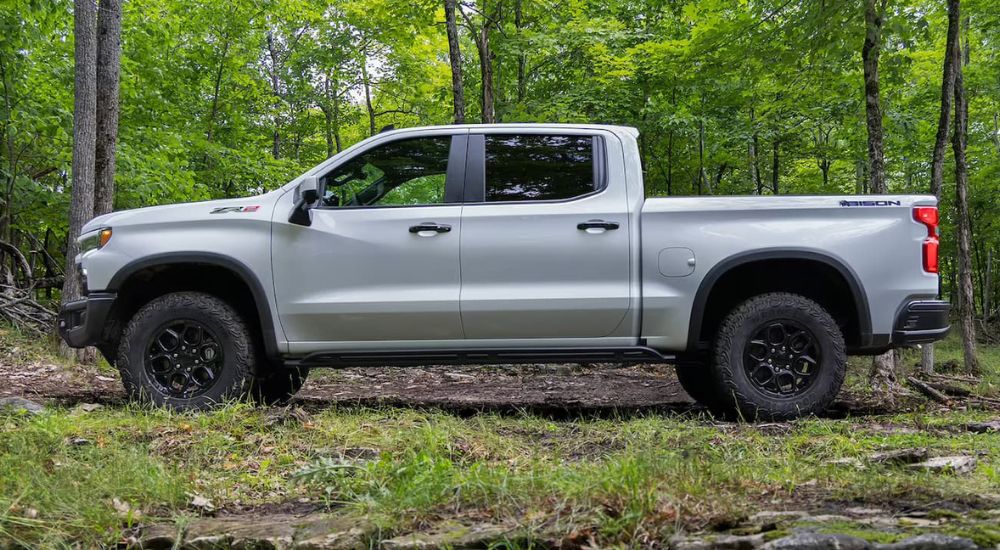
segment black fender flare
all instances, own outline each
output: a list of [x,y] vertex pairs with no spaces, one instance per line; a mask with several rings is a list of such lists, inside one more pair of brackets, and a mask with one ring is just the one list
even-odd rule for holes
[[701,329],[707,300],[719,279],[734,268],[750,263],[765,260],[803,260],[816,261],[834,269],[846,282],[853,297],[857,313],[860,336],[859,349],[872,345],[873,340],[870,311],[867,296],[859,277],[851,268],[839,259],[813,250],[792,248],[776,248],[743,252],[729,256],[712,267],[700,283],[693,302],[687,340],[687,350],[696,351],[701,338]]
[[246,284],[252,294],[260,325],[260,329],[266,356],[273,360],[280,359],[280,354],[272,314],[267,295],[258,277],[247,265],[231,257],[216,253],[206,252],[169,252],[144,257],[131,261],[117,271],[111,279],[106,290],[110,292],[117,292],[129,278],[140,271],[148,268],[183,264],[194,265],[209,265],[226,269],[232,272]]

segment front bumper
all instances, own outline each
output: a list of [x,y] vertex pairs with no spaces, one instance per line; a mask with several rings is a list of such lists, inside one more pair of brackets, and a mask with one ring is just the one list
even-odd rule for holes
[[70,347],[79,348],[96,345],[101,343],[108,318],[116,297],[115,293],[92,293],[85,298],[67,303],[60,310],[58,320],[58,327],[60,335]]
[[949,317],[950,305],[947,301],[933,300],[911,301],[904,306],[897,316],[892,337],[893,346],[904,346],[934,342],[947,336],[950,330]]

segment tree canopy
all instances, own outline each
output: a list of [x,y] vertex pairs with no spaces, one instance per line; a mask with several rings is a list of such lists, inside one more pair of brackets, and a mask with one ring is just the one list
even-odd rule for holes
[[[865,36],[865,12],[862,0],[797,2],[785,0],[464,0],[456,9],[467,122],[483,120],[482,36],[488,35],[487,62],[495,115],[498,122],[601,122],[639,127],[647,195],[852,193],[868,191],[862,46]],[[454,118],[444,0],[348,0],[126,0],[123,17],[116,209],[174,202],[240,196],[276,188],[333,153],[391,124],[398,127],[450,123]],[[0,7],[0,133],[0,238],[39,258],[45,249],[55,258],[64,245],[69,201],[73,100],[73,3],[68,0],[9,0]],[[888,192],[929,192],[931,160],[940,105],[948,10],[944,1],[894,0],[887,3],[880,68]],[[986,262],[1000,239],[995,215],[1000,159],[1000,8],[994,0],[965,0],[960,38],[969,104],[968,154],[977,283],[986,286]],[[953,256],[952,219],[953,169],[944,168],[944,264]]]

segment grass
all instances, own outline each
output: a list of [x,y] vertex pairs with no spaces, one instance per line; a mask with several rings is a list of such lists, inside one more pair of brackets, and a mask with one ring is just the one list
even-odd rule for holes
[[[426,528],[446,521],[516,523],[547,534],[587,533],[602,545],[635,545],[680,531],[710,529],[764,509],[820,509],[857,505],[884,507],[892,512],[912,506],[952,520],[941,531],[970,537],[988,547],[1000,543],[1000,532],[988,510],[1000,508],[1000,433],[972,434],[964,425],[997,418],[994,411],[914,411],[886,416],[840,419],[805,419],[785,424],[724,424],[700,415],[636,414],[568,419],[488,413],[462,416],[445,411],[398,408],[333,407],[298,415],[234,404],[209,413],[184,414],[130,405],[85,412],[78,407],[49,407],[39,416],[0,410],[0,540],[30,547],[91,546],[118,543],[139,525],[183,521],[204,511],[192,505],[194,496],[207,497],[215,508],[233,509],[307,503],[336,514],[366,516],[378,525],[383,536]],[[901,466],[865,462],[872,452],[916,447],[929,448],[931,455],[966,454],[980,457],[976,470],[966,475],[929,474]],[[831,524],[821,527],[883,541],[902,538],[908,531],[881,532],[859,524]],[[994,370],[999,352],[987,348],[983,367]],[[847,457],[860,460],[862,468],[831,463]],[[938,348],[942,360],[951,352],[947,344]]]
[[[59,408],[37,416],[6,413],[0,419],[0,537],[43,547],[71,540],[93,544],[114,542],[138,522],[168,521],[198,512],[188,505],[195,494],[206,497],[218,508],[309,500],[339,512],[366,514],[387,532],[416,529],[447,517],[516,522],[557,530],[590,529],[604,542],[629,542],[642,536],[667,536],[680,526],[695,530],[764,508],[809,508],[821,501],[861,502],[893,508],[900,502],[929,505],[943,501],[979,508],[997,507],[1000,479],[1000,434],[969,434],[961,425],[993,416],[986,413],[952,413],[943,416],[911,413],[874,419],[841,420],[807,419],[776,431],[765,425],[715,425],[707,419],[656,415],[556,421],[534,416],[477,415],[464,419],[445,412],[402,409],[334,409],[318,412],[305,422],[274,423],[265,411],[235,405],[206,414],[179,414],[128,407],[89,412]],[[960,476],[921,473],[899,466],[869,464],[862,470],[829,463],[836,458],[863,458],[874,451],[927,446],[933,454],[983,454],[975,472]]]

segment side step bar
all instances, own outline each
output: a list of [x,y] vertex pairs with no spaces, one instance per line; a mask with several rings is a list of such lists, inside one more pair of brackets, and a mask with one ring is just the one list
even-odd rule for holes
[[604,362],[655,363],[673,362],[675,356],[665,355],[651,348],[641,346],[616,348],[536,348],[480,349],[339,351],[315,352],[300,358],[285,360],[287,366],[322,367],[406,366],[444,364],[519,364],[542,363],[600,363]]

